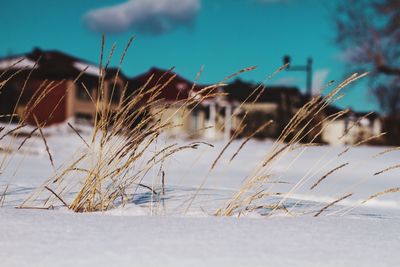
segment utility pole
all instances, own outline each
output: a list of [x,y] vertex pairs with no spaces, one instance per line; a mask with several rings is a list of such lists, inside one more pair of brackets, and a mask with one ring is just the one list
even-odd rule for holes
[[306,65],[298,66],[291,66],[291,58],[289,55],[285,55],[283,58],[283,63],[285,64],[289,64],[286,69],[288,71],[305,71],[306,73],[306,93],[307,97],[311,98],[312,96],[312,65],[313,61],[311,57],[310,56],[307,60],[307,64]]

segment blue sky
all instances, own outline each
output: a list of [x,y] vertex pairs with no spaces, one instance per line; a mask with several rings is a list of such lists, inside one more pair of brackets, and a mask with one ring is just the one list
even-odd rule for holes
[[[325,0],[134,0],[129,1],[113,0],[87,0],[83,1],[49,0],[32,1],[14,0],[3,3],[0,21],[0,31],[2,38],[0,45],[0,56],[29,52],[34,47],[45,49],[57,49],[94,62],[98,62],[100,47],[101,32],[105,30],[107,48],[111,47],[112,43],[117,42],[117,52],[116,62],[130,36],[135,34],[135,39],[123,65],[123,72],[132,77],[154,66],[168,69],[174,65],[178,73],[189,79],[194,79],[200,68],[204,65],[204,71],[200,79],[201,83],[211,83],[220,81],[226,76],[242,68],[254,65],[258,67],[255,71],[243,75],[243,79],[260,82],[277,68],[281,66],[283,54],[290,54],[294,65],[304,64],[310,55],[314,60],[314,82],[316,87],[331,80],[342,80],[348,73],[340,51],[333,42],[334,32],[329,5],[333,1]],[[378,108],[369,96],[366,84],[361,82],[347,90],[347,96],[339,104],[343,107],[351,107],[360,111]],[[305,74],[283,71],[268,84],[294,85],[304,89],[305,85]]]

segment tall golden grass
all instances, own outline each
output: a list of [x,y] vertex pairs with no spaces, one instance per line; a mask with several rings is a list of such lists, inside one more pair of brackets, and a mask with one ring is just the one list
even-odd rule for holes
[[[272,215],[276,210],[290,211],[286,208],[285,203],[294,192],[304,185],[307,180],[311,179],[310,175],[306,174],[287,192],[271,192],[274,185],[272,181],[273,173],[273,168],[285,155],[294,150],[301,149],[305,150],[307,147],[317,145],[313,143],[322,133],[327,126],[345,115],[349,110],[340,111],[336,113],[318,120],[316,124],[313,120],[323,113],[325,108],[342,97],[341,91],[349,84],[363,77],[368,74],[365,73],[361,74],[354,74],[345,80],[324,96],[318,95],[310,99],[310,101],[300,108],[283,130],[278,138],[270,150],[259,164],[257,168],[249,175],[240,188],[227,202],[215,212],[215,216],[239,216],[257,209],[269,207],[268,215]],[[310,189],[312,190],[325,180],[333,173],[349,165],[349,163],[345,163],[336,167],[329,171],[314,182]],[[353,193],[347,193],[344,197],[340,197],[328,205],[316,212],[315,216],[319,216],[323,212],[330,207],[343,200],[353,195]],[[375,136],[369,137],[346,149],[337,156],[339,157],[347,152],[353,147],[358,146],[368,141],[379,137],[385,133]],[[313,131],[317,133],[310,140],[305,142],[307,136]],[[277,201],[273,204],[270,204],[272,201]],[[237,155],[236,151],[233,157]]]
[[[168,129],[181,126],[173,124],[173,115],[167,114],[169,105],[160,99],[161,91],[177,76],[173,76],[163,83],[151,76],[145,85],[127,96],[128,83],[124,87],[122,97],[117,109],[113,109],[111,101],[106,95],[106,80],[107,68],[116,47],[112,47],[107,60],[103,67],[104,37],[102,43],[97,99],[91,98],[92,102],[99,114],[94,121],[93,131],[89,140],[84,138],[71,123],[67,124],[80,139],[86,148],[84,152],[74,156],[70,163],[65,167],[57,169],[55,175],[45,183],[43,187],[28,198],[20,207],[28,207],[41,196],[48,195],[45,199],[44,207],[50,207],[54,201],[59,201],[69,209],[76,212],[83,212],[104,211],[125,203],[130,199],[129,192],[134,191],[140,186],[149,189],[152,193],[156,193],[153,188],[142,184],[142,180],[150,171],[158,169],[167,158],[183,150],[196,149],[200,146],[210,144],[203,142],[192,142],[182,145],[174,144],[163,147],[155,145],[160,136]],[[193,91],[189,98],[182,101],[176,101],[174,114],[185,111],[186,116],[202,101],[207,98],[222,94],[214,91],[223,84],[217,84],[209,86],[198,91]],[[111,95],[114,94],[121,64],[131,43],[131,39],[123,52],[118,70],[114,78]],[[37,127],[43,140],[50,160],[55,168],[41,125],[37,122]],[[151,158],[146,158],[146,151],[155,149]],[[72,200],[68,202],[65,196],[73,194]],[[164,184],[163,173],[161,169],[158,173]],[[154,86],[147,86],[155,82]]]

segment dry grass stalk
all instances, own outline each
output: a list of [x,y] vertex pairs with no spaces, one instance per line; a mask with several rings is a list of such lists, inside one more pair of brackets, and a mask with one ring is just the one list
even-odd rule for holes
[[7,185],[4,190],[1,196],[0,197],[0,207],[3,207],[5,202],[6,195],[9,188],[9,185]]
[[262,125],[253,133],[247,137],[245,139],[241,144],[234,154],[232,156],[230,160],[231,161],[235,158],[246,144],[257,134],[262,131],[273,123],[273,121],[271,120]]
[[376,158],[385,154],[396,151],[400,150],[400,147],[392,147],[387,149],[386,149],[375,155],[372,157]]
[[[17,116],[16,112],[29,81],[36,67],[41,59],[40,57],[34,64],[33,68],[24,67],[12,73],[8,74],[8,76],[0,85],[0,94],[1,94],[4,86],[16,76],[24,71],[29,71],[27,76],[24,81],[18,96],[12,114],[1,115],[2,118],[9,117],[10,119],[7,124],[7,132],[0,137],[0,141],[4,140],[5,137],[11,137],[9,138],[6,150],[10,152],[5,154],[1,157],[0,169],[4,170],[7,166],[7,163],[11,163],[15,156],[29,139],[30,139],[39,128],[37,127],[30,131],[30,132],[23,140],[16,150],[14,147],[16,142],[16,138],[20,137],[19,131],[23,129],[27,125],[26,120],[32,113],[32,111],[38,104],[41,101],[58,86],[65,81],[52,82],[48,82],[48,79],[43,81],[25,106],[27,108],[23,111],[23,115],[16,124],[12,123],[14,118]],[[48,146],[42,131],[41,130],[41,135],[44,141],[49,158],[54,168],[54,163]],[[11,64],[0,76],[2,77],[9,72],[12,68],[23,60]],[[8,182],[9,184],[12,178],[14,177],[20,165],[18,167]],[[4,204],[5,195],[3,195],[2,202]],[[8,187],[10,186],[6,186],[5,194]],[[45,126],[45,122],[42,126]],[[2,171],[0,171],[1,176]]]
[[317,217],[326,210],[339,202],[340,202],[352,196],[353,194],[354,193],[350,193],[332,202],[325,206],[314,215],[314,217]]
[[[6,147],[0,148],[0,152],[5,152],[7,153],[2,153],[0,163],[0,178],[1,178],[5,168],[7,167],[7,160],[11,161],[11,160],[19,149],[18,150],[12,149],[18,130],[23,128],[27,125],[23,122],[20,122],[15,126],[11,124],[12,120],[16,115],[16,106],[11,114],[7,114],[1,115],[1,118],[10,118],[6,127],[0,127],[0,132],[2,132],[7,128],[7,130],[0,138],[1,142],[5,137],[10,136],[11,138]],[[16,76],[29,68],[25,67],[13,73],[6,79],[0,83],[0,94],[2,93],[6,84]],[[0,78],[7,74],[11,69],[24,60],[22,59],[13,63],[0,74]],[[7,184],[2,195],[0,199],[1,205],[2,207],[5,201],[6,195],[9,188],[9,184]],[[22,95],[22,91],[18,98],[18,103]],[[32,72],[30,70],[28,77],[29,78]],[[27,82],[24,82],[24,89],[25,87]],[[36,61],[35,66],[38,65]]]
[[[274,73],[270,75],[252,91],[233,113],[231,115],[230,119],[237,115],[241,109],[248,101],[252,96],[256,95],[255,99],[250,103],[255,103],[259,98],[266,88],[264,84],[267,81],[273,78],[277,74],[283,70],[288,67],[289,64],[285,64],[285,65],[277,69]],[[218,158],[214,161],[209,170],[207,174],[203,180],[193,196],[189,201],[189,205],[187,206],[186,211],[188,211],[191,205],[198,194],[207,181],[210,174],[219,158],[222,156],[223,152],[216,157]],[[222,82],[223,83],[228,80],[244,72],[250,71],[255,69],[257,67],[250,67],[241,70],[225,78]],[[246,113],[242,118],[236,131],[243,131],[245,126],[243,122],[247,115],[247,111]],[[236,157],[235,153],[240,151],[243,147],[251,138],[247,138],[249,139],[244,141],[238,151],[235,152],[230,161],[232,161],[234,157]],[[272,124],[267,121],[266,125],[263,125],[259,128],[265,128]],[[228,142],[227,146],[224,147],[223,151],[225,151],[228,146],[232,143],[231,138]],[[217,131],[222,129],[221,127],[216,129]]]
[[[99,111],[99,116],[95,118],[95,122],[90,142],[86,140],[72,124],[68,124],[85,144],[88,152],[82,154],[68,166],[57,171],[58,173],[43,186],[46,191],[40,190],[27,199],[23,206],[27,206],[32,201],[36,201],[40,195],[48,191],[51,193],[44,205],[51,205],[52,198],[60,199],[70,209],[77,212],[103,211],[119,205],[118,203],[126,203],[135,187],[142,187],[151,190],[153,194],[158,194],[154,188],[140,183],[143,179],[152,169],[156,168],[169,157],[183,150],[196,149],[201,145],[210,145],[203,142],[194,142],[187,145],[171,144],[154,152],[153,156],[148,160],[149,150],[164,131],[177,126],[172,123],[172,116],[161,119],[170,105],[164,105],[160,95],[165,88],[175,78],[175,74],[162,84],[158,80],[154,86],[148,87],[153,77],[149,78],[145,85],[128,96],[123,95],[118,105],[118,112],[114,112],[110,99],[105,92],[106,80],[106,73],[111,57],[114,52],[114,45],[108,56],[107,61],[103,62],[104,48],[104,39],[102,45],[97,96],[93,103]],[[203,89],[183,101],[178,101],[177,110],[191,110],[193,105],[197,105],[206,98],[218,94],[213,92],[221,84],[217,84]],[[165,173],[161,170],[162,180],[162,192],[165,192]],[[115,90],[119,72],[117,70],[111,89]],[[63,196],[72,193],[73,197],[71,201]],[[126,48],[120,62],[120,66],[126,52]],[[55,185],[54,189],[49,190],[51,184]],[[40,132],[42,127],[37,125]],[[126,92],[127,84],[123,90]],[[128,48],[132,39],[127,46]]]
[[84,139],[77,129],[68,122],[67,124],[75,133],[76,134],[78,135],[80,139],[84,142],[87,147],[90,147],[86,140]]
[[400,164],[395,164],[397,165],[391,166],[383,170],[379,171],[375,173],[374,172],[374,176],[379,175],[388,171],[395,169],[400,168]]
[[345,163],[331,170],[324,175],[316,182],[310,187],[310,190],[312,190],[316,187],[324,180],[330,175],[333,173],[346,166],[350,164],[349,163]]
[[346,153],[352,148],[359,146],[370,141],[378,138],[383,136],[387,134],[388,133],[384,132],[379,134],[371,136],[360,141],[350,147],[348,147],[344,150],[338,154],[339,157]]
[[68,207],[68,204],[57,194],[50,188],[47,186],[43,187],[49,191],[64,204],[64,206]]
[[382,132],[384,133],[377,134],[364,139],[356,143],[353,147],[359,146],[366,143],[370,141],[381,137],[387,134],[387,132]]
[[226,150],[232,143],[243,130],[245,126],[246,125],[241,125],[236,129],[234,133],[231,137],[229,141],[227,143],[223,148],[214,161],[211,166],[211,170],[214,169],[220,159],[225,152]]
[[257,68],[256,66],[251,66],[246,68],[245,68],[238,71],[226,77],[223,81],[224,82],[225,82],[243,73],[251,71]]
[[166,172],[162,171],[162,195],[165,195],[165,173]]
[[[26,59],[22,58],[18,60],[13,63],[0,74],[0,78],[2,78],[5,74],[16,66],[20,63]],[[0,90],[8,81],[9,80],[6,80],[4,81],[0,84]]]
[[391,188],[374,194],[370,196],[365,200],[360,203],[363,204],[364,204],[369,201],[376,198],[387,194],[396,193],[400,192],[400,187],[396,187],[398,188]]
[[[326,107],[340,97],[338,95],[345,86],[365,76],[367,74],[354,74],[341,83],[333,90],[324,97],[320,96],[313,97],[309,102],[299,109],[283,130],[278,138],[265,158],[247,179],[237,193],[220,208],[214,213],[218,216],[230,216],[236,213],[239,208],[242,209],[255,198],[257,198],[257,193],[267,186],[268,182],[273,165],[277,162],[294,147],[301,146],[300,143],[310,131],[315,129],[317,125],[311,125],[312,120],[317,116],[322,113]],[[322,129],[318,131],[317,136],[312,139],[310,143],[319,135],[321,134],[324,127],[341,116],[348,111],[342,111],[326,118],[323,123],[317,124]],[[301,183],[301,181],[281,199],[277,206],[281,206],[287,198]],[[260,177],[268,177],[261,180]]]
[[48,155],[50,162],[53,168],[54,170],[55,168],[55,166],[52,155],[49,148],[47,141],[44,134],[42,130],[42,128],[36,116],[34,114],[34,119],[39,130],[40,134],[41,137],[45,146],[46,151]]
[[16,149],[19,150],[20,150],[26,142],[27,141],[31,138],[38,129],[38,127],[37,127],[33,129],[24,139],[20,144],[18,148]]
[[5,137],[10,135],[14,133],[22,128],[26,126],[26,124],[21,124],[19,125],[14,128],[13,128],[5,133],[0,137],[0,141],[4,139]]
[[357,125],[359,125],[361,121],[365,119],[369,116],[375,112],[370,112],[365,115],[361,117],[355,122],[347,129],[346,130],[338,139],[340,140],[346,136],[351,130],[352,129]]

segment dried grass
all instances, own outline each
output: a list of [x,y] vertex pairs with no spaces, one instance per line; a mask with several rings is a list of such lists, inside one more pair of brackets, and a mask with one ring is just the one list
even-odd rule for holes
[[384,170],[379,171],[375,173],[374,172],[374,176],[379,175],[388,171],[395,169],[400,168],[400,164],[395,164],[397,165],[391,166],[389,167],[384,169]]
[[396,193],[400,192],[400,187],[396,187],[398,188],[391,188],[374,194],[370,196],[365,200],[361,202],[361,204],[365,204],[367,202],[371,200],[382,196],[388,194]]
[[317,212],[314,216],[314,217],[318,217],[319,215],[325,211],[330,207],[350,197],[354,194],[352,193],[348,193],[350,194],[347,194],[341,197],[325,206]]
[[[174,154],[187,149],[196,149],[202,145],[210,145],[204,142],[193,142],[186,145],[172,144],[158,149],[158,145],[149,160],[148,156],[164,131],[179,126],[172,123],[173,116],[165,116],[168,106],[159,97],[162,91],[175,77],[174,75],[162,84],[158,81],[151,87],[147,87],[155,79],[151,76],[144,86],[130,95],[120,99],[117,112],[114,112],[111,101],[106,95],[106,77],[107,69],[115,48],[113,45],[106,61],[103,61],[104,51],[104,40],[103,38],[101,52],[97,99],[92,99],[100,115],[96,117],[90,140],[86,140],[72,124],[67,124],[86,146],[86,152],[76,155],[72,163],[58,170],[55,176],[50,179],[43,187],[28,198],[20,207],[29,207],[36,203],[41,196],[46,195],[46,200],[42,206],[46,208],[58,201],[75,212],[85,212],[104,211],[127,202],[138,187],[144,188],[158,195],[153,186],[147,186],[142,183],[143,178],[152,170],[160,168],[159,174],[161,178],[162,187],[161,192],[165,193],[165,175],[161,168],[163,162]],[[193,109],[193,105],[197,105],[204,99],[217,94],[213,91],[222,84],[216,84],[203,89],[183,101],[177,101],[177,111]],[[54,164],[41,125],[37,125],[44,141],[50,160]],[[116,72],[111,88],[111,96],[116,88],[119,71]],[[124,51],[120,61],[121,65],[132,39],[130,39]],[[126,92],[127,84],[123,90]]]
[[[236,194],[214,213],[218,216],[230,216],[242,213],[249,209],[249,205],[256,200],[268,201],[270,194],[260,194],[260,192],[269,192],[271,187],[268,182],[272,176],[271,173],[273,166],[286,154],[294,149],[309,146],[322,132],[325,127],[345,114],[348,111],[342,111],[328,117],[316,124],[312,124],[313,119],[323,112],[326,107],[342,96],[339,94],[344,87],[353,82],[365,76],[367,74],[354,74],[341,83],[324,97],[318,95],[313,98],[301,108],[297,112],[283,130],[269,152],[254,171],[250,174]],[[276,210],[284,206],[285,200],[297,189],[303,184],[307,177],[303,177],[292,189],[287,192],[275,206],[276,208],[271,211],[271,215]],[[316,136],[308,143],[304,145],[302,142],[307,135],[314,130],[318,130]],[[347,165],[346,164],[329,172],[318,181],[313,188],[321,182],[333,172]]]
[[312,190],[316,187],[324,180],[330,175],[333,173],[346,166],[350,164],[349,163],[345,163],[343,164],[339,165],[341,166],[336,167],[328,172],[324,175],[316,182],[310,187],[310,190]]

